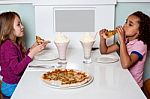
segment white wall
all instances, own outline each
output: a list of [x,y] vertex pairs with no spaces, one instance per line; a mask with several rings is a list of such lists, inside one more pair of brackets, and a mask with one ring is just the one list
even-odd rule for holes
[[[95,10],[95,18],[94,23],[95,21],[95,27],[93,33],[93,35],[100,29],[104,27],[107,28],[113,29],[114,27],[114,18],[115,4],[115,0],[94,0],[94,2],[91,1],[93,0],[70,0],[73,2],[71,2],[67,0],[62,0],[65,2],[58,2],[58,0],[51,2],[50,0],[46,0],[42,1],[38,0],[34,3],[35,7],[35,23],[36,35],[38,35],[44,38],[45,39],[51,40],[52,42],[48,47],[52,48],[56,48],[55,44],[54,46],[54,41],[56,36],[55,25],[55,9],[59,9],[74,10],[72,9],[78,10],[76,9],[85,10],[90,9]],[[84,32],[89,32],[90,31],[85,31],[79,32],[72,31],[68,32],[65,32],[65,36],[66,35],[69,37],[70,41],[70,43],[68,47],[73,48],[81,48],[80,39]],[[96,41],[94,45],[94,46],[98,47],[99,45],[99,38],[97,37]],[[79,20],[77,19],[73,19],[77,21]],[[111,43],[113,42],[111,41],[110,41]],[[61,32],[63,31],[58,31]],[[82,1],[84,2],[81,2]],[[45,3],[46,2],[48,3]]]

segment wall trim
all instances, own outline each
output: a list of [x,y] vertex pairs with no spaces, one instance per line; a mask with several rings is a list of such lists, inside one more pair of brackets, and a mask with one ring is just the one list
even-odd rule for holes
[[33,0],[1,0],[0,3],[1,4],[20,4],[29,3],[33,3]]
[[139,3],[150,2],[150,0],[117,0],[117,2],[121,2],[128,3],[128,2],[130,3],[134,2],[132,3]]

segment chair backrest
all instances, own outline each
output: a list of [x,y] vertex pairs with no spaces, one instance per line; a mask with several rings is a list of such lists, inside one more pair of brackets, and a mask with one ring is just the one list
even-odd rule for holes
[[1,85],[2,81],[0,79],[0,99],[3,99],[3,96],[1,92]]
[[146,80],[145,80],[143,85],[143,89],[145,96],[146,94],[147,99],[150,99],[150,78]]
[[147,57],[144,68],[144,80],[149,79],[150,77],[150,51],[148,51]]

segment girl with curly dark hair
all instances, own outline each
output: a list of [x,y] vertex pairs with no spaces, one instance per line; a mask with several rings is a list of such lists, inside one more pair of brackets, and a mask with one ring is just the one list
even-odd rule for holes
[[105,33],[109,32],[108,31],[107,29],[103,29],[99,31],[100,39],[100,52],[103,54],[107,54],[118,50],[120,53],[120,59],[122,67],[122,68],[127,69],[129,69],[130,72],[140,87],[144,86],[143,85],[143,78],[144,64],[146,59],[148,48],[149,50],[150,44],[150,17],[142,12],[141,11],[137,11],[128,16],[128,17],[124,25],[122,26],[118,26],[115,30],[118,35],[119,39],[115,44],[108,46],[107,47],[106,40],[105,36],[106,37]]

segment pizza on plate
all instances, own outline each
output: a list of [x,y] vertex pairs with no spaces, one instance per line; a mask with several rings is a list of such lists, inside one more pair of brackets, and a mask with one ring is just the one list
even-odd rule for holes
[[60,88],[67,87],[73,87],[80,86],[87,83],[92,80],[92,77],[87,73],[82,71],[71,69],[54,69],[56,70],[49,71],[43,74],[42,76],[42,80],[48,84],[53,86],[62,87]]

